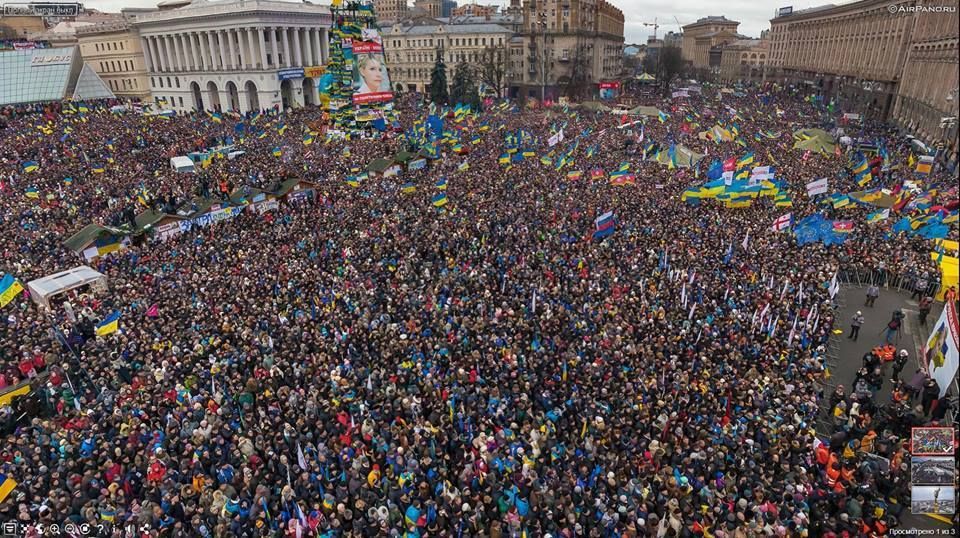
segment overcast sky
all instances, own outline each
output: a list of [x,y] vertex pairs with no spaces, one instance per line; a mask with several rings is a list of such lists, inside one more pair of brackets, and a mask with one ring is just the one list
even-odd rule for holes
[[[730,19],[740,21],[739,32],[750,37],[759,37],[761,31],[769,27],[769,20],[778,8],[792,5],[795,10],[831,3],[828,0],[819,1],[803,0],[797,4],[789,0],[726,0],[719,2],[712,0],[611,0],[613,4],[623,10],[625,15],[625,43],[645,43],[648,35],[653,33],[653,26],[645,26],[644,23],[658,23],[657,35],[662,35],[668,31],[678,31],[677,19],[681,26],[693,22],[699,18],[710,15],[723,15]],[[123,7],[154,7],[159,0],[80,0],[86,7],[111,12],[117,12]],[[475,0],[479,4],[492,4],[507,5],[509,0]],[[327,3],[327,0],[313,0],[317,3]],[[841,4],[844,0],[834,1],[832,3]],[[465,0],[459,0],[460,4],[469,3]]]

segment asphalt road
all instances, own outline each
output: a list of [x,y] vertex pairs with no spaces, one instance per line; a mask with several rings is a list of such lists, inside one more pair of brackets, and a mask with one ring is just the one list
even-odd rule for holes
[[[895,345],[900,349],[907,349],[910,353],[911,360],[901,374],[901,378],[908,380],[919,366],[916,361],[921,347],[942,311],[942,303],[936,303],[928,317],[926,328],[919,325],[917,302],[910,299],[910,294],[884,288],[872,308],[864,306],[866,288],[845,285],[838,294],[841,307],[838,312],[838,327],[843,329],[844,333],[833,338],[839,346],[838,359],[831,367],[831,384],[844,384],[848,392],[852,389],[852,383],[861,364],[863,355],[876,346],[884,343],[885,328],[895,310],[902,309],[907,317]],[[901,529],[951,529],[950,523],[924,515],[913,515],[907,510],[901,519]],[[849,339],[849,321],[857,310],[862,312],[865,322],[856,341]],[[888,364],[883,386],[877,397],[878,402],[889,402],[892,385],[889,378],[892,372],[892,366]]]

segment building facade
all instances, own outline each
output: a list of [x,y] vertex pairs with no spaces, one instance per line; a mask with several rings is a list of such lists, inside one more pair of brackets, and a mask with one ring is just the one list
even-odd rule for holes
[[958,117],[960,113],[958,109],[960,81],[958,75],[960,51],[958,45],[957,11],[959,1],[943,3],[954,8],[953,16],[924,16],[917,19],[913,32],[910,46],[899,83],[892,113],[893,120],[922,139],[942,147],[948,160],[957,161]]
[[[432,69],[435,63],[437,51],[442,49],[447,70],[448,83],[452,83],[452,74],[458,64],[463,63],[479,65],[486,49],[497,48],[505,52],[513,31],[496,24],[420,24],[409,26],[396,23],[390,30],[384,32],[385,55],[390,72],[390,78],[397,92],[412,91],[425,92],[430,82]],[[507,58],[503,58],[506,83]]]
[[474,16],[483,17],[492,16],[498,13],[500,7],[496,5],[485,5],[470,3],[454,8],[450,16],[454,17],[463,16]]
[[176,110],[235,110],[241,112],[276,107],[298,107],[319,102],[317,84],[329,54],[328,39],[331,16],[328,6],[261,0],[240,0],[229,2],[208,3],[203,0],[196,0],[189,5],[142,15],[136,19],[135,26],[139,30],[153,97],[158,102]]
[[723,16],[710,16],[699,19],[695,22],[682,27],[683,32],[680,38],[682,59],[695,68],[710,68],[710,50],[714,47],[743,38],[737,32],[739,22],[730,20]]
[[373,0],[373,4],[376,16],[378,20],[381,24],[399,21],[404,18],[408,11],[407,0]]
[[719,52],[720,56],[718,73],[720,81],[728,83],[743,81],[760,82],[764,81],[769,57],[769,42],[762,39],[741,39],[719,46]]
[[117,21],[78,28],[76,32],[80,52],[86,64],[91,67],[110,88],[117,97],[148,99],[150,95],[149,79],[139,33],[128,21]]
[[520,70],[514,70],[511,82],[511,94],[515,97],[529,97],[555,100],[564,95],[578,94],[586,88],[594,90],[600,81],[616,79],[623,70],[624,18],[622,11],[606,0],[543,0],[539,2],[528,0],[523,5],[522,42],[512,44],[511,59]]
[[859,113],[870,119],[891,119],[934,143],[942,143],[955,160],[957,150],[956,129],[940,128],[941,119],[957,115],[958,49],[957,0],[944,0],[934,4],[918,0],[863,0],[839,6],[831,5],[793,12],[772,19],[770,34],[771,48],[770,65],[783,83],[805,86],[828,100],[836,101],[843,111]]
[[58,101],[69,98],[78,100],[112,98],[113,94],[107,86],[89,66],[85,66],[76,46],[64,47],[50,47],[48,43],[20,42],[20,48],[0,51],[0,102],[0,106],[53,101]]

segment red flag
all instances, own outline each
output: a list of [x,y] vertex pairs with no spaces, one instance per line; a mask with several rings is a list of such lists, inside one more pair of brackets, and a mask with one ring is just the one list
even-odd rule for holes
[[158,315],[158,304],[155,303],[149,307],[146,313],[146,316],[151,317],[157,317]]
[[734,171],[736,168],[736,158],[732,157],[723,162],[723,171]]

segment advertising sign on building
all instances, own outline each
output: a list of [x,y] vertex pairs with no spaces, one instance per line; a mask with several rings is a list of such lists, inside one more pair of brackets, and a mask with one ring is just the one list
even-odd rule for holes
[[63,65],[70,64],[73,58],[71,54],[59,54],[55,52],[46,52],[41,49],[37,49],[36,48],[31,60],[31,66],[34,67],[44,66]]
[[74,3],[36,2],[34,3],[7,3],[3,5],[3,15],[8,17],[21,16],[62,17],[77,17],[80,13],[80,4]]
[[304,78],[304,68],[300,67],[296,68],[281,69],[277,72],[278,80],[282,81],[284,80]]
[[781,17],[786,16],[792,14],[793,8],[792,6],[786,6],[788,7],[783,7],[778,9],[777,13],[777,17]]
[[310,66],[303,68],[303,76],[306,78],[318,78],[325,74],[326,70],[326,66]]
[[376,29],[362,29],[361,40],[354,40],[351,44],[353,59],[353,103],[362,104],[390,101],[393,96],[383,51],[382,38]]

